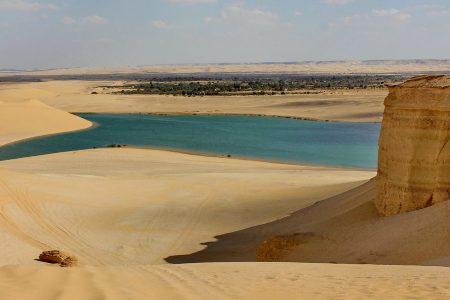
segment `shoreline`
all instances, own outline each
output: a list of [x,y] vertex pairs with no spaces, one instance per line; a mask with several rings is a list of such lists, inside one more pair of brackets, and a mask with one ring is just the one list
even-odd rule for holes
[[186,112],[68,112],[78,116],[83,114],[88,115],[142,115],[165,116],[225,116],[238,116],[261,117],[287,119],[302,121],[319,122],[328,123],[343,123],[366,124],[381,124],[381,121],[348,121],[329,119],[325,119],[304,117],[286,116],[280,115],[249,113],[220,113]]
[[[277,165],[307,167],[322,169],[333,170],[363,171],[370,172],[376,172],[376,168],[361,168],[342,166],[307,163],[284,162],[280,161],[260,159],[253,159],[248,157],[236,156],[216,155],[212,153],[204,153],[172,148],[154,147],[146,147],[140,146],[127,145],[120,147],[107,147],[109,146],[102,147],[88,148],[76,150],[72,150],[27,156],[16,158],[0,160],[0,162],[17,160],[35,157],[46,156],[56,154],[60,154],[101,149],[132,149],[141,150],[158,151],[181,154],[198,157],[217,158],[239,160],[245,162],[256,162]],[[15,144],[20,142],[34,139],[38,139],[45,136],[38,136],[13,142],[7,145]],[[60,133],[56,134],[44,135],[49,136],[61,134],[66,134],[64,133]],[[88,130],[90,129],[75,130],[74,132]],[[6,145],[2,145],[1,148]]]
[[[91,130],[99,126],[101,126],[95,122],[87,120],[83,118],[83,120],[84,120],[91,123],[90,127],[84,128],[71,130],[60,132],[34,136],[22,139],[17,140],[3,144],[0,144],[0,148],[7,146],[11,146],[15,144],[24,142],[36,139],[44,138],[46,137],[60,135],[71,133],[81,132],[84,131]],[[1,158],[0,161],[2,161]]]
[[[182,154],[200,157],[220,158],[254,162],[266,163],[271,164],[280,165],[295,166],[304,167],[321,168],[329,170],[340,170],[359,171],[376,172],[376,168],[372,169],[368,168],[361,168],[341,166],[329,165],[325,165],[309,163],[293,163],[279,161],[275,161],[262,159],[253,159],[241,156],[232,156],[228,157],[224,155],[217,155],[206,153],[196,153],[196,152],[180,150],[172,148],[147,147],[129,146],[123,147],[124,148],[132,149],[151,150],[162,151]],[[108,147],[103,148],[96,148],[99,149],[108,149]]]
[[35,99],[28,99],[18,103],[12,102],[0,102],[0,130],[3,134],[0,138],[0,147],[12,144],[16,142],[39,137],[58,134],[87,129],[93,127],[93,122],[67,112],[55,108]]
[[332,94],[294,95],[272,96],[268,95],[262,96],[222,96],[184,97],[152,95],[122,95],[108,94],[99,89],[99,85],[112,85],[117,81],[103,81],[99,82],[85,81],[51,81],[20,84],[9,83],[11,84],[0,85],[0,96],[8,102],[18,103],[31,98],[37,99],[51,107],[76,114],[108,113],[113,114],[183,115],[232,115],[270,117],[310,121],[363,123],[380,123],[383,109],[382,103],[387,94],[387,90],[382,89],[338,92]]
[[[198,151],[199,152],[167,147],[148,146],[126,145],[119,148],[165,151],[202,157],[227,158],[245,161],[250,161],[284,165],[285,165],[320,168],[324,168],[328,169],[337,170],[368,171],[376,171],[376,167],[372,168],[356,167],[337,165],[318,164],[306,162],[294,162],[282,161],[252,157],[227,154],[220,154]],[[102,125],[95,122],[82,118],[91,123],[91,127],[74,130],[37,136],[18,140],[8,143],[0,145],[0,148],[37,139],[53,136],[86,131],[94,129]],[[79,151],[114,148],[109,146],[97,147],[93,146],[93,147],[84,149],[64,151],[33,155],[9,159],[0,159],[0,161],[7,161],[32,157]],[[70,113],[79,117],[84,114],[93,115],[140,115],[172,116],[186,115],[184,114],[159,114],[137,113]],[[207,114],[212,116],[217,115],[268,117],[277,117],[275,116],[230,114]],[[302,120],[300,121],[323,122],[319,120]],[[334,122],[337,123],[358,123],[356,122]],[[360,124],[368,123],[369,124],[375,124],[368,122],[360,122]]]

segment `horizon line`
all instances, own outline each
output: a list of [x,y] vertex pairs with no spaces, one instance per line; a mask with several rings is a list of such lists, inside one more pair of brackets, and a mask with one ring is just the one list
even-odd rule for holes
[[320,63],[340,63],[359,62],[363,63],[370,62],[412,62],[416,61],[429,62],[441,62],[450,61],[450,58],[415,58],[413,59],[366,59],[362,60],[358,59],[352,60],[314,60],[292,61],[273,61],[251,62],[227,62],[203,63],[199,62],[195,63],[161,63],[137,65],[119,66],[84,66],[62,67],[52,67],[39,69],[39,68],[28,69],[0,68],[0,72],[31,72],[46,71],[70,69],[79,69],[114,68],[139,68],[157,66],[194,66],[209,65],[213,66],[226,65],[257,65],[284,64],[286,65]]

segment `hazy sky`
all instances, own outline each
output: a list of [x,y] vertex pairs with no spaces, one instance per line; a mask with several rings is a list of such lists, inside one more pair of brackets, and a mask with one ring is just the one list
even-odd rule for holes
[[450,58],[450,0],[245,0],[241,1],[225,0],[15,0],[0,0],[0,69],[11,68],[24,69],[87,66],[119,66],[176,63],[263,62],[285,61],[433,58]]

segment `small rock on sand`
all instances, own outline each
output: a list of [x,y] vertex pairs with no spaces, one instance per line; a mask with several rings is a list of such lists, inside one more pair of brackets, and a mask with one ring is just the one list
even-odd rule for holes
[[72,267],[77,265],[77,259],[75,256],[71,256],[61,251],[57,250],[49,250],[51,251],[46,251],[42,252],[39,256],[40,261],[54,264],[58,264],[62,267]]

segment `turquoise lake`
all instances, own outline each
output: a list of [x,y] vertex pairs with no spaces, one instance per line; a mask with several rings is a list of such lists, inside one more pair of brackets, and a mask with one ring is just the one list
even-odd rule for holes
[[300,163],[376,169],[377,155],[377,144],[381,124],[373,123],[351,123],[306,121],[282,118],[224,115],[171,115],[167,116],[124,114],[79,114],[79,116],[96,123],[96,127],[86,130],[31,139],[0,147],[0,160],[11,159],[67,151],[86,149],[96,147],[105,147],[112,144],[125,144],[132,146],[177,150],[210,155],[225,156],[292,163]]

